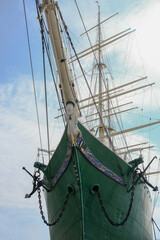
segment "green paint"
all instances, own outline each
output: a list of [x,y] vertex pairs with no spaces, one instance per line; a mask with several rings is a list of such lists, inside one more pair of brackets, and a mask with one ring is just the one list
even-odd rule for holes
[[140,158],[135,159],[132,161],[128,162],[128,164],[132,166],[132,169],[136,168],[138,165],[144,162],[142,158],[143,157],[138,157]]
[[47,167],[46,165],[39,162],[35,162],[34,165],[34,167],[39,169],[45,174]]
[[[63,215],[59,222],[54,226],[50,228],[50,234],[51,240],[136,240],[152,240],[151,213],[151,200],[149,190],[140,180],[135,187],[135,195],[132,210],[127,222],[123,226],[117,227],[111,225],[105,217],[101,209],[97,195],[92,193],[91,188],[95,183],[99,185],[106,210],[114,222],[121,222],[125,217],[127,213],[130,200],[130,195],[125,187],[117,183],[92,166],[85,158],[75,146],[70,163],[60,180],[51,192],[45,194],[48,213],[48,218],[49,222],[54,221],[58,215],[66,196],[68,185],[74,186],[74,194],[71,195]],[[129,188],[132,182],[132,171],[128,174],[131,168],[131,167],[90,134],[80,123],[79,126],[86,144],[94,155],[98,159],[111,170],[120,176],[122,175],[118,165],[120,165],[124,173],[124,177],[128,187]],[[45,172],[44,181],[49,184],[50,177],[53,179],[63,162],[66,154],[68,143],[66,130]],[[73,164],[73,160],[79,173],[80,185],[78,185],[76,175]]]

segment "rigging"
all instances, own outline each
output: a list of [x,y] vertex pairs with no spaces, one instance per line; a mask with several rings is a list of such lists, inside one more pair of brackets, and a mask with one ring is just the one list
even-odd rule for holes
[[[39,113],[38,108],[37,97],[36,92],[35,81],[33,67],[32,59],[31,50],[30,44],[29,33],[28,28],[27,17],[25,4],[25,0],[23,0],[24,15],[25,17],[26,32],[27,34],[28,48],[29,52],[30,62],[32,77],[33,88],[34,94],[35,103],[36,111],[37,120],[38,128],[40,143],[41,149],[43,148],[42,145],[41,129],[40,128]],[[42,158],[44,164],[44,158],[42,153]]]

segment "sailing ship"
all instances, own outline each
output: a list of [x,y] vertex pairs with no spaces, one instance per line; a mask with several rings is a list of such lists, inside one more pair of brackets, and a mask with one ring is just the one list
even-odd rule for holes
[[[112,73],[108,66],[103,59],[102,49],[132,33],[134,30],[127,29],[115,34],[104,40],[102,38],[101,28],[102,24],[115,16],[115,14],[102,21],[100,17],[100,7],[98,3],[98,24],[89,29],[85,29],[85,33],[89,40],[90,47],[78,53],[75,48],[73,43],[67,26],[57,2],[52,0],[45,0],[41,3],[36,0],[37,13],[41,29],[43,52],[43,61],[46,52],[51,70],[59,103],[59,114],[56,119],[62,118],[64,122],[65,127],[63,135],[52,156],[49,137],[48,138],[48,150],[40,148],[39,152],[47,152],[49,156],[49,164],[37,161],[34,165],[36,170],[33,176],[24,168],[33,178],[33,191],[24,197],[29,198],[37,189],[38,193],[40,212],[44,223],[49,226],[50,236],[50,240],[78,240],[82,239],[91,240],[97,239],[102,240],[121,240],[119,239],[128,240],[153,240],[152,225],[153,219],[151,206],[152,202],[150,190],[157,191],[157,187],[154,186],[148,181],[147,174],[150,164],[154,161],[156,157],[152,158],[148,165],[144,167],[144,160],[142,154],[142,149],[149,149],[153,146],[146,146],[146,142],[131,144],[128,143],[125,134],[134,131],[160,123],[160,121],[152,122],[126,129],[124,129],[119,117],[121,113],[131,111],[136,107],[125,109],[123,108],[133,103],[124,101],[123,97],[133,92],[152,86],[154,84],[146,84],[138,86],[148,78],[143,76],[118,86],[111,86],[113,78]],[[93,54],[94,62],[89,81],[80,60]],[[48,221],[44,215],[41,198],[41,191],[42,187],[44,192],[48,215]],[[88,33],[94,29],[98,29],[97,43],[93,44],[90,40]],[[55,81],[54,64],[55,62],[57,66],[59,86]],[[80,92],[80,88],[86,84],[85,91]],[[40,172],[43,172],[43,180],[40,179]],[[75,72],[82,76],[78,79],[75,74]],[[44,78],[46,81],[45,72],[45,60],[44,63]],[[133,153],[139,153],[135,159]],[[51,56],[53,50],[54,62]],[[66,45],[70,47],[66,51]],[[46,117],[47,115],[47,103],[46,105]],[[79,11],[77,2],[75,2]],[[80,85],[78,89],[78,81]],[[52,50],[50,48],[51,43]]]

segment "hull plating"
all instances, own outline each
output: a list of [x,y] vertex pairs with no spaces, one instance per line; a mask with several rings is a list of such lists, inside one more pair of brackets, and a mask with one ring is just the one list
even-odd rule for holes
[[[82,154],[77,147],[74,147],[70,162],[65,171],[51,192],[46,193],[46,201],[48,213],[48,219],[51,224],[59,215],[67,193],[67,189],[69,185],[73,187],[74,191],[70,196],[64,212],[58,223],[54,226],[50,227],[50,234],[51,240],[129,240],[152,240],[151,217],[151,211],[150,207],[151,203],[151,198],[147,187],[140,180],[136,185],[134,195],[134,199],[130,215],[128,219],[124,225],[117,227],[112,225],[105,217],[100,205],[97,193],[94,194],[91,190],[92,186],[96,184],[99,185],[105,208],[112,221],[120,223],[126,216],[130,202],[131,194],[127,192],[126,187],[114,181],[94,167],[91,164]],[[128,174],[130,169],[128,165],[91,135],[91,134],[79,124],[79,127],[85,140],[86,144],[97,159],[115,173],[121,176],[120,166],[123,171],[125,180],[128,186],[131,186],[133,175],[132,173]],[[66,132],[65,132],[59,145],[51,160],[44,177],[44,181],[50,183],[49,178],[53,179],[61,167],[66,155],[68,145],[67,140]]]

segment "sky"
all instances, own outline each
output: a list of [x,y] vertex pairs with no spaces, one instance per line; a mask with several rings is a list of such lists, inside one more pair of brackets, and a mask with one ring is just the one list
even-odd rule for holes
[[[0,27],[1,31],[0,44],[0,143],[1,160],[0,177],[0,190],[1,194],[0,203],[0,239],[11,240],[17,240],[21,239],[26,240],[40,240],[49,239],[48,227],[45,226],[39,214],[37,193],[30,199],[24,199],[25,194],[31,191],[32,185],[32,179],[21,169],[24,165],[29,171],[33,172],[33,164],[36,160],[39,141],[33,91],[25,25],[22,0],[12,1],[7,0],[5,1],[0,1]],[[111,0],[99,0],[103,19],[119,11],[118,19],[126,29],[129,27],[136,30],[136,36],[142,59],[140,59],[144,66],[144,71],[149,78],[151,82],[156,82],[154,92],[157,96],[152,103],[152,108],[155,108],[155,118],[159,118],[158,112],[160,108],[157,103],[160,99],[160,83],[159,78],[160,70],[159,66],[160,58],[160,30],[159,26],[160,18],[160,0]],[[43,89],[43,82],[42,59],[40,30],[36,13],[35,2],[30,0],[26,0],[26,6],[31,47],[34,72],[41,125],[41,129],[44,140],[44,146],[46,146],[45,113]],[[80,35],[84,30],[78,14],[73,0],[59,0],[59,5],[63,14],[77,50],[81,50]],[[97,20],[97,5],[95,1],[91,0],[80,0],[78,3],[87,28],[89,28],[96,24]],[[61,127],[61,123],[59,121],[52,126],[51,136],[53,149],[60,139],[64,130]],[[58,107],[52,82],[49,78],[49,98],[51,102],[49,108],[53,109]],[[158,202],[155,214],[155,218],[160,227],[160,202]],[[160,131],[157,127],[155,135],[153,139],[156,144],[158,154],[159,152],[159,144],[158,139]],[[53,110],[50,116],[50,122],[59,113],[55,110]],[[86,41],[82,37],[82,43]],[[146,100],[146,105],[150,104]],[[156,236],[160,239],[160,234]],[[137,61],[136,56],[134,61]]]

